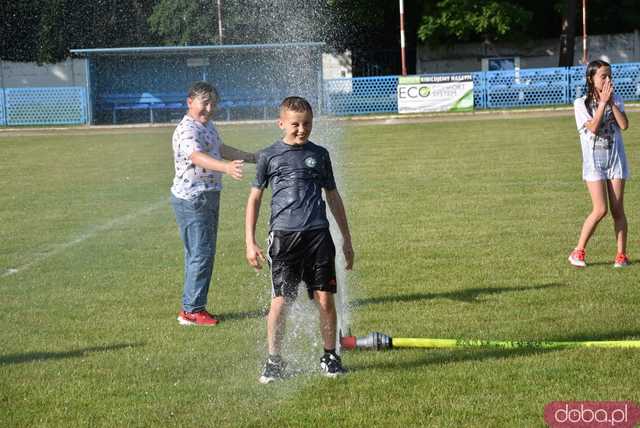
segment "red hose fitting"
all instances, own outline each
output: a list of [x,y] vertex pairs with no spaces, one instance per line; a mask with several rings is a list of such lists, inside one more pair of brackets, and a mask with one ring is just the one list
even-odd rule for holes
[[356,348],[356,337],[354,336],[342,336],[344,337],[340,337],[340,343],[341,347],[348,350],[352,350]]

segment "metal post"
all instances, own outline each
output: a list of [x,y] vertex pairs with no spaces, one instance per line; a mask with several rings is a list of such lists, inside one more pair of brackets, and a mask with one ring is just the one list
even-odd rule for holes
[[400,21],[401,53],[401,57],[402,77],[407,75],[406,63],[405,48],[405,42],[404,19],[404,0],[399,0],[400,16]]
[[2,105],[1,107],[3,112],[2,119],[3,119],[0,125],[8,125],[7,115],[6,102],[6,97],[4,77],[4,63],[0,58],[0,89],[2,92]]
[[71,70],[71,86],[75,87],[76,85],[75,71],[74,60],[73,58],[68,58],[65,60],[67,64],[70,64]]
[[324,102],[324,88],[322,70],[322,66],[320,66],[318,71],[317,74],[317,78],[318,104],[317,108],[318,112],[318,116],[320,116],[324,114],[323,104]]
[[[85,67],[86,89],[86,95],[85,93],[86,101],[87,124],[92,126],[93,122],[93,105],[92,100],[91,81],[91,69],[90,64],[91,58],[88,54],[85,59]],[[115,109],[114,111],[114,123],[115,121]]]
[[583,35],[583,56],[582,63],[586,65],[588,63],[587,38],[587,20],[586,16],[587,12],[587,0],[582,0],[582,13]]
[[317,60],[318,61],[317,66],[317,84],[318,98],[317,96],[318,102],[318,108],[317,106],[319,116],[324,114],[324,106],[323,108],[324,100],[324,87],[323,64],[323,51],[319,48],[317,52],[319,57]]
[[222,19],[222,14],[221,16],[222,11],[221,2],[223,0],[217,0],[217,7],[218,23],[219,43],[219,44],[223,44],[223,38]]

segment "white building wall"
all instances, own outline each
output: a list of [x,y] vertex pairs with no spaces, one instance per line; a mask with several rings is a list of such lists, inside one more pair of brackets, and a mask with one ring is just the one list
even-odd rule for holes
[[[87,82],[85,60],[76,58],[53,64],[41,64],[20,62],[0,61],[0,87],[11,88],[46,87],[73,86],[86,86]],[[350,50],[343,53],[322,53],[323,79],[352,78],[352,59]]]
[[8,61],[0,61],[0,86],[7,88],[50,87],[77,86],[86,86],[87,82],[86,69],[85,67],[86,59],[68,59],[65,61],[54,64],[47,64],[39,65],[35,63],[12,62]]
[[[417,47],[416,74],[461,72],[473,72],[482,70],[482,59],[500,57],[520,57],[520,68],[531,68],[558,67],[559,58],[559,38],[532,41],[522,44],[515,44],[507,42],[495,43],[479,43],[459,44],[449,47],[431,48],[424,44]],[[611,63],[617,63],[640,62],[640,32],[606,35],[593,35],[588,37],[588,43],[587,47],[589,60],[602,59]],[[583,56],[582,36],[575,38],[574,65],[580,65]]]
[[323,78],[327,79],[352,78],[352,59],[351,52],[348,50],[343,53],[323,53],[322,56]]
[[[611,63],[617,63],[640,62],[640,32],[638,31],[633,33],[604,35],[588,37],[587,50],[589,56],[589,60],[597,59],[601,59]],[[576,56],[575,58],[576,64],[580,62],[583,54],[582,45],[582,38],[576,39]]]

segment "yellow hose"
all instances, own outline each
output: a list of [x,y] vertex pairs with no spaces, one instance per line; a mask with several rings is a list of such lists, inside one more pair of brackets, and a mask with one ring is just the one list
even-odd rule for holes
[[509,349],[523,349],[527,348],[546,349],[554,349],[584,347],[611,348],[640,348],[640,340],[602,341],[566,341],[560,342],[538,341],[506,341],[484,340],[440,339],[418,338],[392,338],[392,344],[393,348],[454,348],[477,347],[485,347]]

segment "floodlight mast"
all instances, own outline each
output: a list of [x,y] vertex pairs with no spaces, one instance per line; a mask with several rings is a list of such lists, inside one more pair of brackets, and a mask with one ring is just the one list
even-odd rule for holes
[[399,0],[400,18],[400,34],[401,54],[401,58],[402,76],[406,76],[407,74],[406,62],[405,49],[405,41],[404,18],[404,0]]
[[223,38],[222,19],[222,10],[221,1],[223,0],[217,0],[217,10],[218,26],[219,44],[223,44]]

